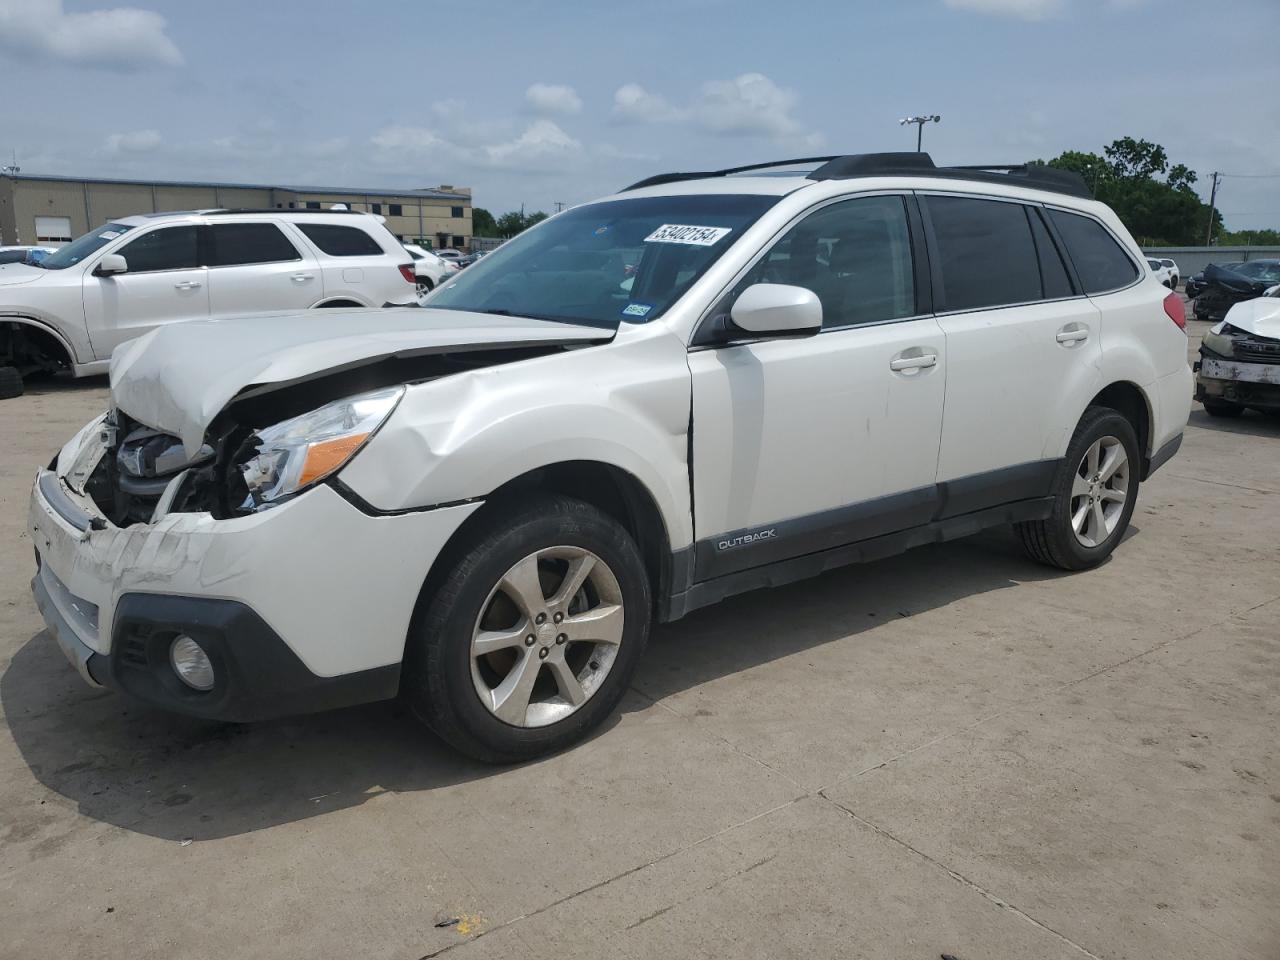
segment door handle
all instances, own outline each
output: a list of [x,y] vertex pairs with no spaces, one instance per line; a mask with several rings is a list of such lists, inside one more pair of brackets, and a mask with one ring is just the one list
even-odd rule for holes
[[310,274],[292,274],[292,280],[299,283],[314,279],[314,275]]
[[926,368],[935,366],[937,362],[937,354],[923,354],[918,356],[902,357],[891,360],[889,366],[892,371],[902,371]]
[[1075,328],[1077,329],[1060,330],[1056,336],[1056,340],[1059,344],[1068,345],[1086,341],[1089,336],[1089,331],[1085,328]]
[[174,284],[174,288],[178,290],[192,290],[200,288],[203,285],[198,281],[182,281]]

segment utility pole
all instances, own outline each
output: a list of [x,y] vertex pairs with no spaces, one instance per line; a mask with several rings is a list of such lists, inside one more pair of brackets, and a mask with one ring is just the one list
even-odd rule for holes
[[564,208],[566,204],[562,201],[553,201],[555,208],[555,212],[561,212]]
[[1206,237],[1206,246],[1210,246],[1212,242],[1215,214],[1216,192],[1221,175],[1220,173],[1216,171],[1212,173],[1212,182],[1210,204],[1209,219]]
[[917,125],[917,152],[922,152],[922,133],[924,124],[928,122],[941,122],[941,115],[922,115],[903,118],[899,120],[900,125],[904,125],[913,124]]

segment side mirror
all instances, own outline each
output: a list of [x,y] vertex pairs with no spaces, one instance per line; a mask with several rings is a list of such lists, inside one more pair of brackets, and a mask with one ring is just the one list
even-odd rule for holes
[[102,277],[126,273],[129,268],[125,257],[118,254],[105,254],[93,271],[94,275]]
[[734,326],[749,333],[766,336],[803,336],[816,334],[822,327],[822,305],[816,294],[809,289],[790,285],[759,283],[747,287],[732,305],[730,318]]

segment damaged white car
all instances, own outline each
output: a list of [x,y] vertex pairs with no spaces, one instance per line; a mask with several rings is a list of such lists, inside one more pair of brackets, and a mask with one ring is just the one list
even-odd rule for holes
[[39,566],[32,589],[52,634],[85,679],[169,710],[244,721],[404,695],[421,718],[458,749],[492,762],[526,759],[576,742],[616,709],[653,626],[729,596],[1003,524],[1015,524],[1032,558],[1068,570],[1100,564],[1123,538],[1142,480],[1178,451],[1192,393],[1181,302],[1148,273],[1136,243],[1076,175],[1036,166],[998,171],[935,167],[925,153],[831,157],[776,176],[751,169],[658,176],[531,228],[433,292],[423,308],[348,315],[341,311],[169,325],[120,347],[112,361],[111,410],[82,429],[36,478],[29,518]]
[[1196,399],[1202,403],[1207,413],[1219,417],[1239,417],[1247,408],[1280,416],[1280,287],[1272,287],[1264,296],[1236,304],[1227,313],[1225,319],[1205,333],[1201,341],[1200,359],[1196,366]]

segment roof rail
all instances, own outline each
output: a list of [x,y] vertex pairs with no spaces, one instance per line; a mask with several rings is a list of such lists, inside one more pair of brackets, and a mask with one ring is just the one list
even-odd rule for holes
[[688,172],[677,172],[654,175],[625,187],[620,193],[652,186],[681,181],[720,177],[757,170],[808,163],[828,162],[839,158],[832,156],[822,156],[790,159],[753,164],[710,171]]
[[363,211],[359,211],[348,209],[281,208],[217,208],[198,212],[211,216],[245,214],[282,214],[339,215],[352,214],[363,215]]
[[822,163],[806,176],[813,181],[879,176],[909,176],[974,181],[1012,185],[1092,199],[1093,195],[1083,178],[1077,173],[1039,163],[937,167],[929,154],[920,152],[886,152],[823,157],[799,158],[710,171],[660,174],[640,181],[626,188],[622,192],[679,181],[719,177],[755,170],[806,163]]

